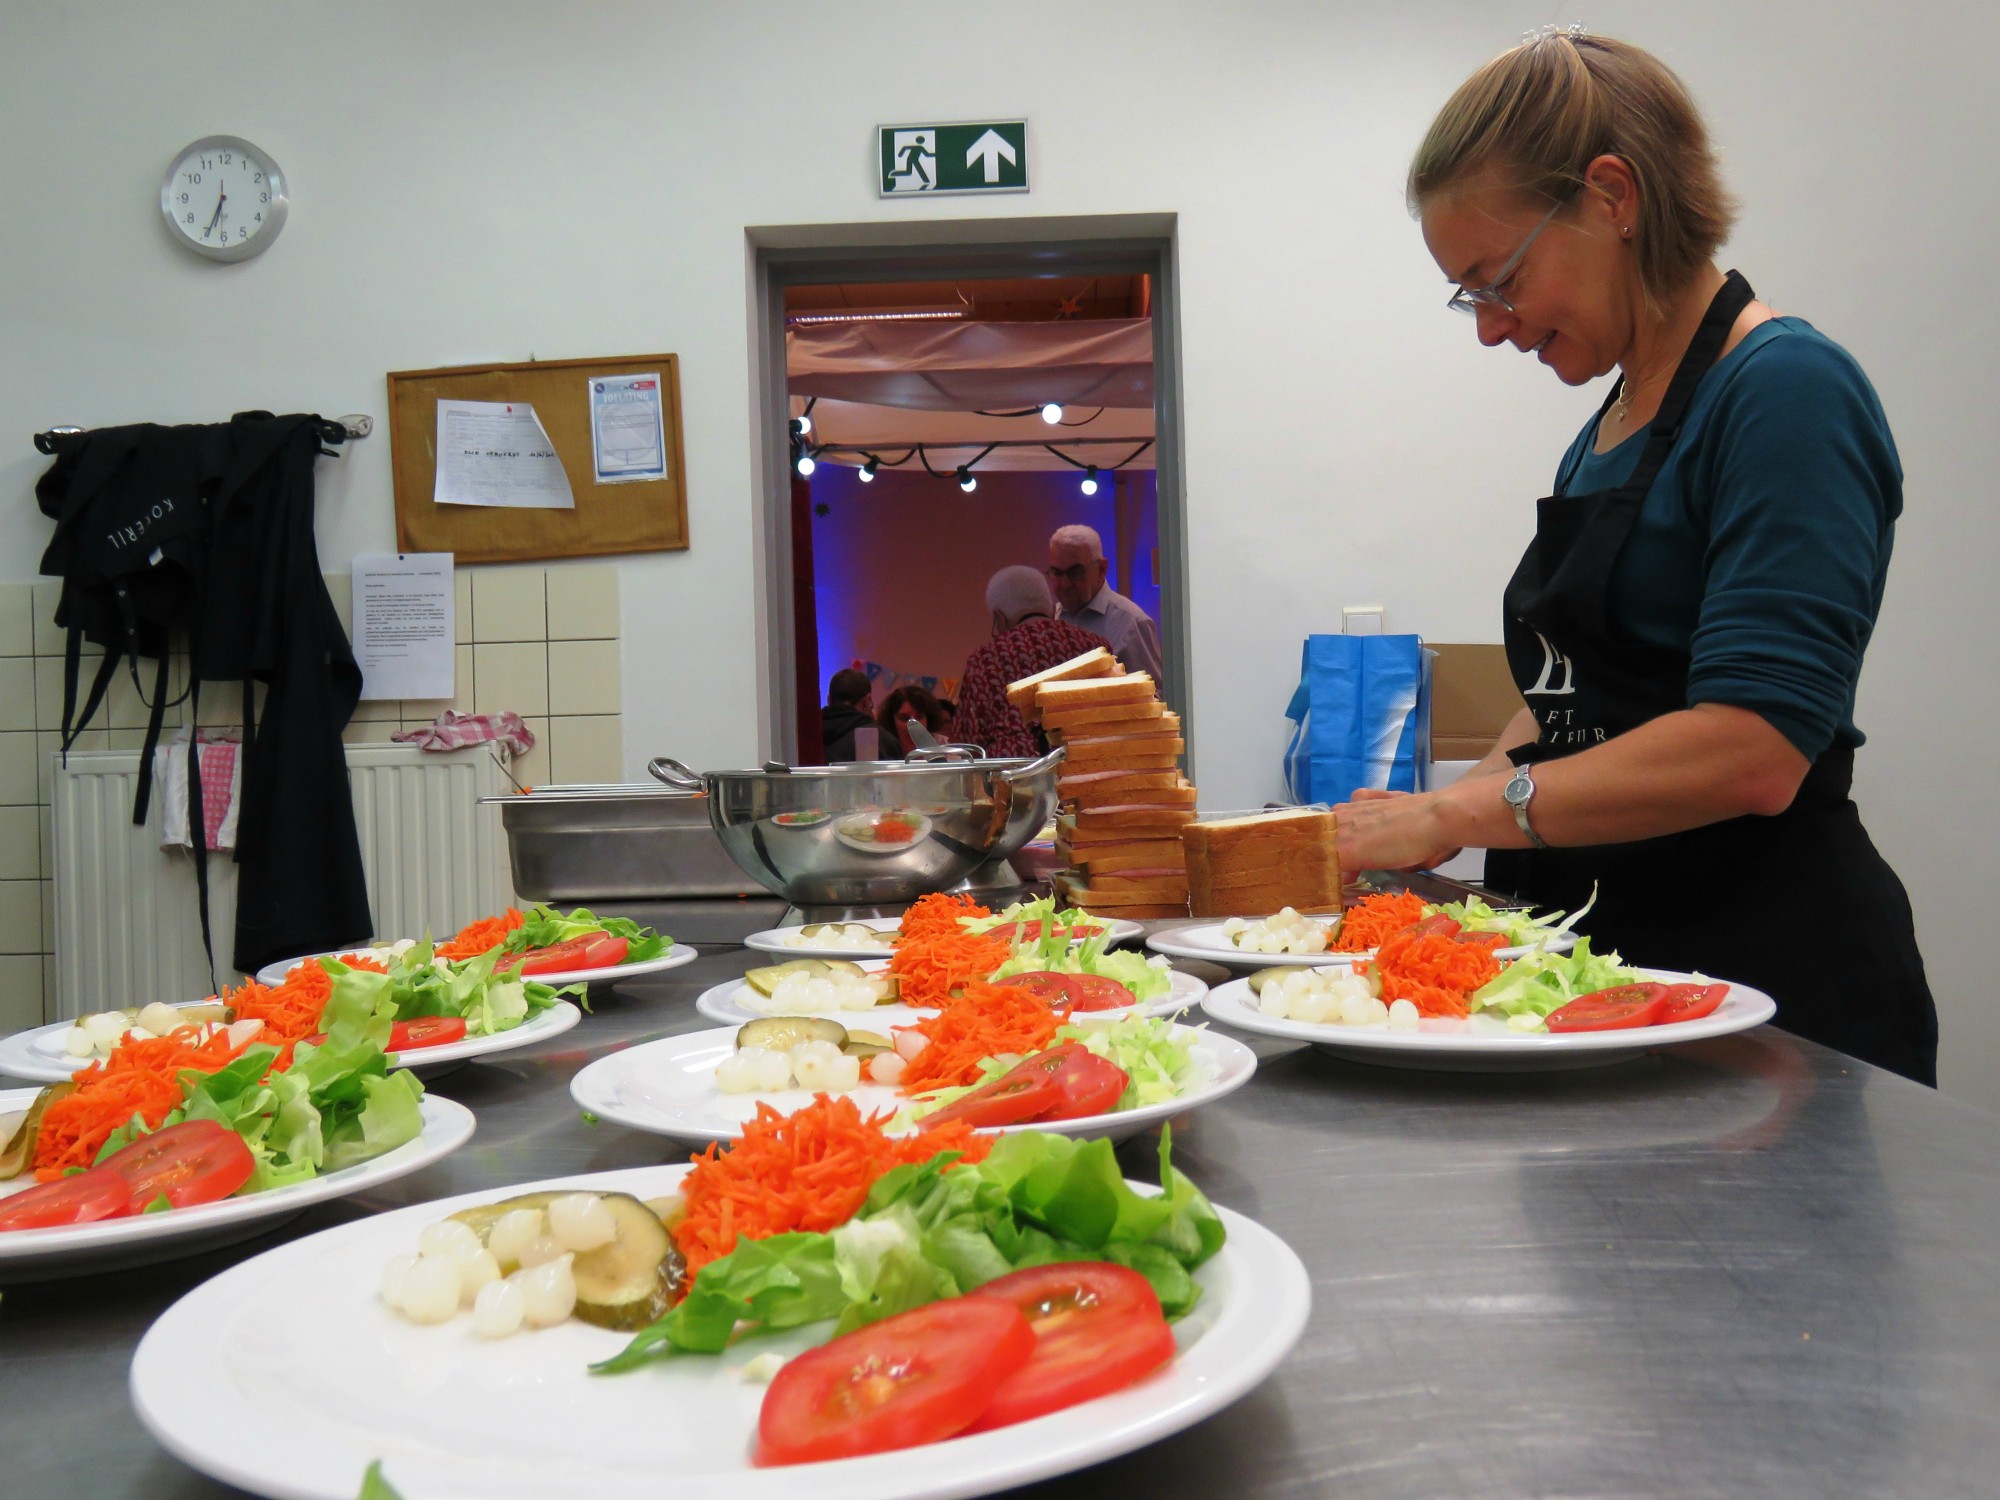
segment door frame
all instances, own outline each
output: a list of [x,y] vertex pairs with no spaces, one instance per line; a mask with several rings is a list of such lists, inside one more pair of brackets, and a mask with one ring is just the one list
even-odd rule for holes
[[1191,636],[1183,435],[1176,220],[1171,213],[749,227],[745,230],[750,307],[753,468],[757,491],[759,707],[759,739],[764,757],[793,760],[797,729],[791,538],[789,414],[784,337],[784,291],[794,285],[901,281],[1146,274],[1152,277],[1157,487],[1164,695],[1179,711],[1191,764],[1196,727],[1190,688]]

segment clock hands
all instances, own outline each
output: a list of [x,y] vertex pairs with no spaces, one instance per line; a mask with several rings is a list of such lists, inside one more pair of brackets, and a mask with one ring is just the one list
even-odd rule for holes
[[223,206],[226,202],[226,194],[219,188],[217,205],[209,223],[203,230],[204,238],[213,232],[222,215]]

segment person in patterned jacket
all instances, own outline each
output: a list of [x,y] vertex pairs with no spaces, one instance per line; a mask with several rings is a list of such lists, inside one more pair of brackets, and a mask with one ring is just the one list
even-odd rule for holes
[[1044,571],[1020,564],[999,570],[988,583],[986,598],[991,616],[992,639],[973,651],[966,662],[959,694],[956,737],[960,742],[980,745],[993,757],[1034,756],[1044,748],[1037,734],[1005,699],[1008,684],[1108,644],[1103,637],[1057,619],[1054,594]]

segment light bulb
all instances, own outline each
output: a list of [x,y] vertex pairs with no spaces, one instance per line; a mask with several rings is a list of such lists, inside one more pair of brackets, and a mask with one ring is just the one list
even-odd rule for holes
[[809,436],[813,429],[810,415],[802,415],[794,419],[794,431],[801,436]]
[[959,486],[963,492],[970,493],[976,489],[977,481],[967,466],[961,466],[955,471]]
[[878,460],[872,454],[858,472],[858,478],[861,482],[868,483],[875,481]]
[[809,477],[817,467],[816,462],[810,453],[802,452],[796,460],[796,471],[802,477]]
[[1041,409],[1042,420],[1049,425],[1058,425],[1063,421],[1064,409],[1060,403],[1050,402],[1043,405]]
[[1098,469],[1094,466],[1089,466],[1080,484],[1081,493],[1087,496],[1096,495],[1098,488]]

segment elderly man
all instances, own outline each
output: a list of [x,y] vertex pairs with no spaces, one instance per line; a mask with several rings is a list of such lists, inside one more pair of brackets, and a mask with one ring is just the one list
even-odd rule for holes
[[992,640],[975,649],[966,661],[957,707],[956,740],[982,746],[990,756],[1030,756],[1043,749],[1032,730],[1005,698],[1008,684],[1108,644],[1102,637],[1055,619],[1056,603],[1047,578],[1033,567],[1018,565],[1001,569],[990,580],[985,594],[991,618]]
[[1128,671],[1149,673],[1157,684],[1163,675],[1156,623],[1133,601],[1107,585],[1108,566],[1098,532],[1087,525],[1065,525],[1050,537],[1048,571],[1061,607],[1060,619],[1104,637]]

